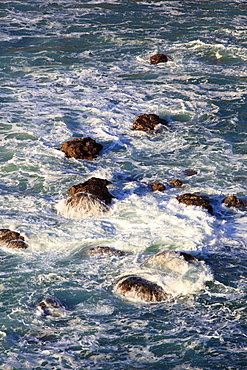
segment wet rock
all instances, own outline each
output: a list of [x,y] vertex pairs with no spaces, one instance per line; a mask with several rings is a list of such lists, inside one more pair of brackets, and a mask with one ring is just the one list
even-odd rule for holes
[[183,182],[178,179],[176,179],[169,181],[168,184],[175,187],[181,187],[183,184]]
[[66,308],[58,299],[54,297],[54,298],[49,297],[44,299],[38,304],[38,314],[42,315],[43,316],[49,316],[58,317],[65,316],[66,312]]
[[152,64],[156,64],[161,63],[168,62],[168,61],[170,58],[163,54],[158,54],[160,53],[156,54],[150,57],[150,63]]
[[150,186],[153,192],[156,191],[162,191],[166,190],[166,187],[162,184],[158,182],[156,183],[151,183]]
[[76,194],[81,193],[87,193],[92,195],[92,197],[96,198],[102,201],[106,204],[110,204],[113,198],[114,198],[109,192],[107,188],[107,185],[111,183],[107,180],[93,177],[83,183],[78,184],[71,187],[66,193],[73,196]]
[[189,177],[192,176],[196,175],[198,172],[196,170],[190,169],[188,169],[184,171],[184,175]]
[[88,248],[83,252],[88,256],[110,256],[108,257],[115,256],[123,256],[127,254],[123,251],[117,250],[113,248],[101,246],[97,246],[95,247]]
[[163,119],[161,119],[158,115],[154,114],[140,114],[135,120],[133,124],[133,130],[139,130],[147,132],[152,132],[155,128],[158,124],[167,125],[167,121]]
[[128,299],[146,302],[159,302],[164,301],[170,298],[170,294],[166,293],[162,287],[157,284],[138,276],[128,276],[120,279],[116,282],[114,289],[117,293],[127,298]]
[[223,199],[222,203],[223,203],[230,207],[242,207],[247,206],[247,202],[245,202],[233,195],[234,196],[229,196]]
[[152,265],[157,263],[162,265],[165,264],[172,259],[176,259],[179,258],[184,260],[188,262],[193,261],[197,261],[198,259],[190,254],[188,253],[177,251],[172,251],[166,250],[168,251],[163,251],[156,254],[148,258],[144,263],[146,265]]
[[24,237],[19,234],[21,233],[8,229],[0,229],[0,245],[4,246],[4,247],[20,249],[24,249],[28,248],[28,244],[24,241]]
[[201,196],[195,194],[187,193],[176,197],[180,204],[181,203],[182,203],[188,206],[192,205],[201,207],[205,209],[211,214],[213,214],[213,211],[211,206],[207,200]]
[[96,143],[97,142],[89,137],[84,137],[86,138],[80,138],[71,140],[66,142],[61,145],[60,150],[64,152],[66,157],[69,158],[83,159],[90,160],[94,159],[104,147],[100,144]]
[[68,218],[77,219],[92,216],[102,216],[105,212],[109,211],[109,207],[102,201],[87,193],[80,192],[64,200],[61,200],[57,206],[58,213],[63,216]]

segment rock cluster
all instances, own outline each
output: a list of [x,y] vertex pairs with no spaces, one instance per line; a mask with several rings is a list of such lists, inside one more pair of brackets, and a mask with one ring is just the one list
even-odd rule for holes
[[234,196],[229,196],[223,199],[222,203],[227,205],[229,207],[243,207],[247,206],[247,202],[245,202],[242,200],[233,195]]

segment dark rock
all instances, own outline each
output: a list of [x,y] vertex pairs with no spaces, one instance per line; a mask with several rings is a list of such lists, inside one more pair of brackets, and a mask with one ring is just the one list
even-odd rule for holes
[[186,204],[187,206],[191,205],[198,206],[204,208],[211,214],[213,214],[213,211],[211,206],[208,201],[201,196],[195,194],[187,193],[176,197],[180,204],[181,203]]
[[230,207],[242,207],[247,206],[247,203],[245,202],[233,195],[234,196],[229,196],[223,199],[222,203],[223,203]]
[[0,229],[0,245],[4,246],[5,247],[20,249],[24,249],[28,248],[28,244],[24,241],[24,237],[19,234],[21,233],[8,229]]
[[190,254],[184,252],[176,251],[172,251],[166,250],[168,251],[163,251],[156,254],[148,258],[145,262],[145,263],[150,262],[160,261],[164,260],[164,261],[168,259],[181,257],[186,261],[193,261],[198,260],[198,259]]
[[70,195],[74,195],[78,193],[88,193],[92,195],[93,197],[105,202],[105,204],[110,204],[113,198],[114,198],[109,192],[106,185],[110,184],[111,183],[107,180],[93,177],[83,183],[78,184],[71,187],[66,193]]
[[162,191],[166,190],[166,188],[163,184],[159,183],[151,183],[150,186],[153,192],[156,191]]
[[139,130],[147,132],[151,132],[156,128],[154,127],[160,124],[165,125],[167,124],[167,121],[163,119],[161,119],[158,115],[154,114],[140,114],[135,120],[133,124],[133,130]]
[[172,186],[179,187],[181,187],[183,185],[182,181],[179,180],[179,179],[175,179],[168,182],[168,184]]
[[66,142],[61,145],[60,150],[64,152],[67,158],[71,158],[91,160],[95,158],[103,148],[104,147],[100,144],[96,143],[97,142],[89,137],[85,137],[87,138],[80,138],[71,140]]
[[196,170],[188,169],[184,171],[184,175],[188,176],[188,177],[196,175],[198,172]]
[[165,292],[163,288],[157,284],[147,280],[141,277],[135,276],[130,276],[119,279],[116,283],[114,288],[117,293],[129,299],[136,300],[140,300],[146,302],[160,302],[168,299],[172,296]]
[[166,55],[162,54],[156,54],[150,57],[150,63],[153,64],[163,63],[168,61],[169,59]]
[[101,246],[98,246],[94,247],[88,248],[83,252],[88,256],[109,256],[123,256],[127,254],[123,251],[117,250],[113,248]]

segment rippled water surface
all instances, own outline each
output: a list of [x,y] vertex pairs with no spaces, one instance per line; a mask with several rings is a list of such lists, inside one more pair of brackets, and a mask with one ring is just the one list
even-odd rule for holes
[[[246,208],[227,208],[221,200],[233,194],[246,202],[247,123],[246,119],[247,59],[247,3],[243,1],[154,1],[128,0],[84,1],[74,0],[14,1],[6,0],[0,4],[0,227],[21,232],[29,246],[26,250],[9,249],[2,243],[0,247],[0,317],[0,370],[29,369],[126,369],[247,369],[246,295],[247,291]],[[109,192],[115,197],[109,211],[101,215],[72,218],[66,217],[58,211],[69,188],[92,177],[110,180]],[[114,291],[114,283],[124,275],[138,275],[160,285],[171,295],[171,299],[158,303],[142,303],[121,297]],[[104,146],[100,155],[92,161],[65,158],[59,147],[66,140],[89,136]],[[188,252],[200,260],[191,264],[179,259],[164,268],[144,264],[147,258],[164,250]],[[154,113],[168,121],[168,127],[151,134],[132,130],[133,121],[141,113]],[[213,215],[198,207],[180,205],[175,197],[184,193],[195,193],[205,196],[213,207]],[[37,305],[47,297],[54,297],[62,302],[64,309],[58,309],[55,315],[41,316]],[[122,256],[86,256],[85,249],[97,246],[114,248],[127,253]],[[148,58],[157,53],[164,53],[172,59],[166,63],[151,65]],[[152,192],[149,185],[153,182],[162,182],[166,187],[165,192]],[[170,187],[168,181],[179,178],[183,183],[182,188]],[[186,170],[193,170],[196,174],[188,177]]]

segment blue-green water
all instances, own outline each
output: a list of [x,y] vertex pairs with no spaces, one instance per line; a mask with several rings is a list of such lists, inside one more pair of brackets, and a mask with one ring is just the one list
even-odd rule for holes
[[[246,201],[247,120],[246,109],[247,69],[247,1],[107,1],[51,0],[13,1],[6,0],[0,4],[0,133],[1,137],[0,158],[0,227],[19,231],[30,245],[27,250],[0,249],[1,280],[0,285],[0,368],[5,370],[16,369],[215,369],[247,369],[247,352],[246,295],[247,291],[246,210],[225,208],[221,203],[225,196],[235,195]],[[110,179],[109,191],[115,196],[110,212],[101,217],[66,218],[58,213],[57,206],[71,186],[87,180],[92,176]],[[157,304],[142,304],[121,298],[113,290],[114,282],[121,276],[133,273],[148,277],[162,285],[173,296],[171,300]],[[175,250],[189,252],[202,259],[198,267],[161,271],[144,267],[144,258],[163,250]],[[105,147],[98,158],[92,161],[66,159],[58,147],[66,140],[87,136],[91,137]],[[169,121],[169,129],[151,135],[131,130],[134,119],[141,113],[155,113]],[[37,304],[47,296],[57,297],[68,308],[62,317],[43,317],[37,314]],[[214,211],[213,217],[199,207],[186,207],[176,201],[176,196],[188,192],[196,192],[208,197]],[[123,257],[84,257],[83,248],[100,245],[112,247],[130,253]],[[166,183],[176,177],[184,182],[183,188],[169,188],[163,192],[151,192],[148,184],[155,181]],[[165,64],[151,65],[148,58],[158,52],[170,55],[173,60]],[[183,172],[188,169],[196,170],[198,175],[187,177]]]

